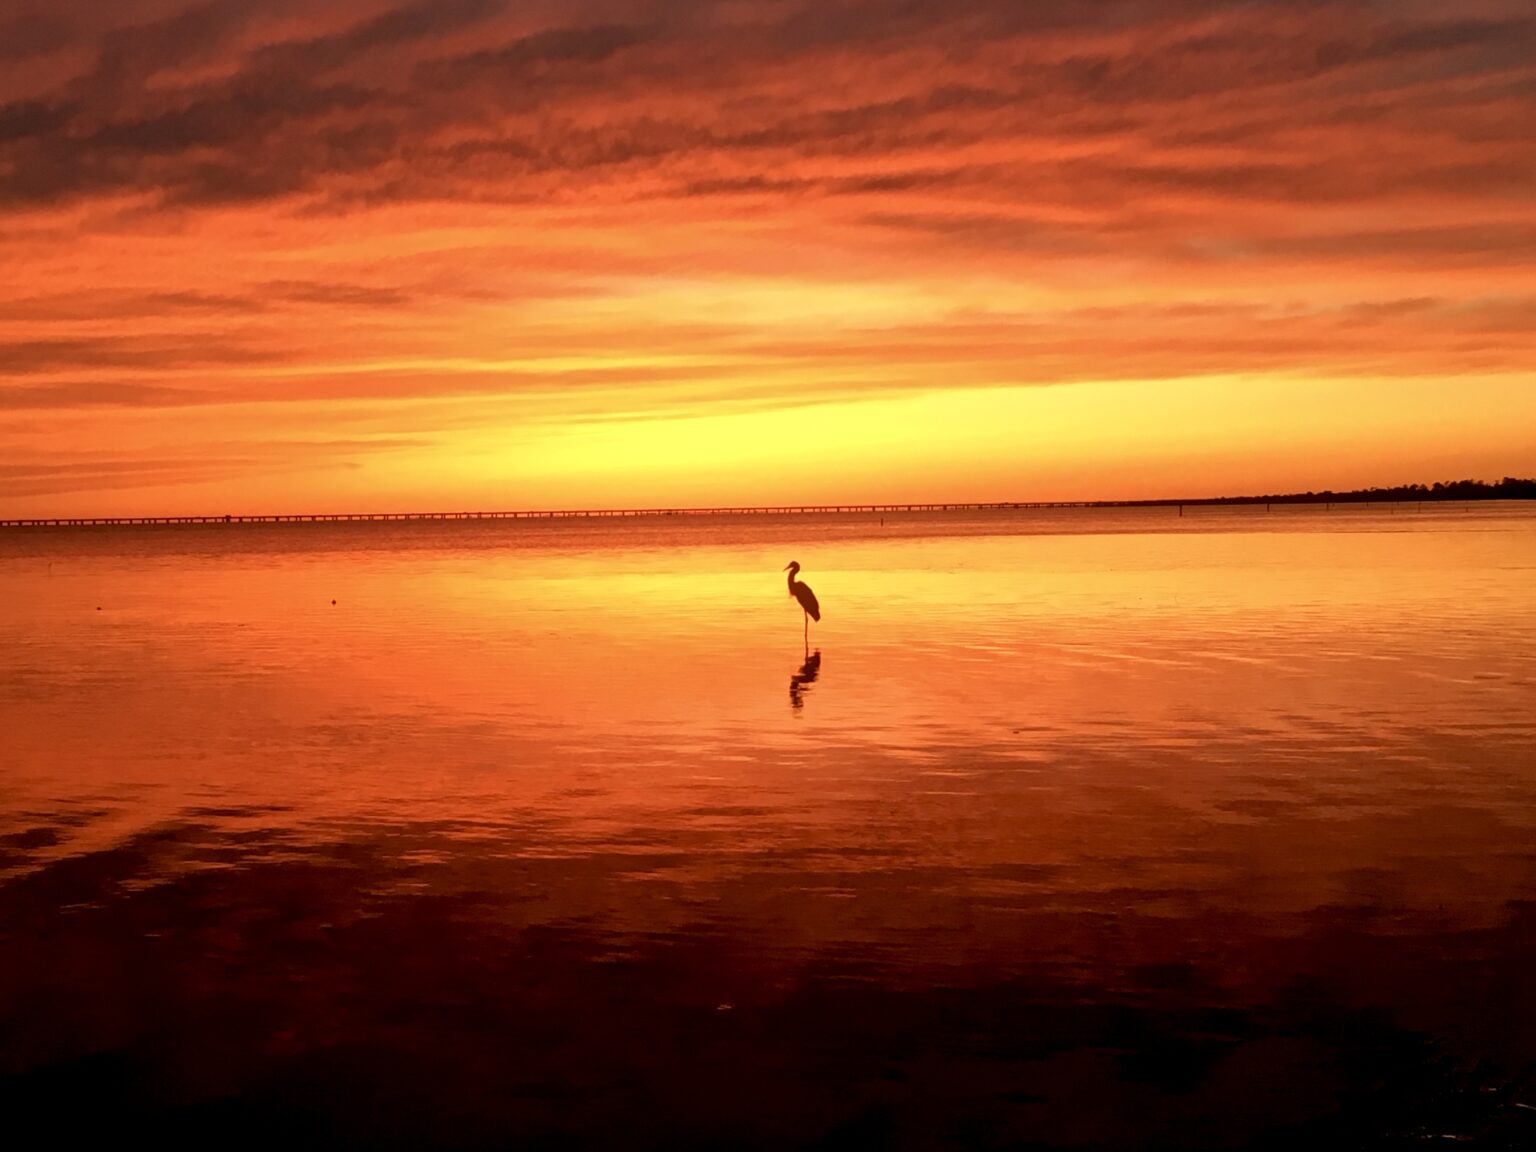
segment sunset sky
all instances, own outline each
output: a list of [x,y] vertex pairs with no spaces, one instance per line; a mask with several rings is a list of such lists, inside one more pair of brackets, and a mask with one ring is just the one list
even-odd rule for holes
[[1070,0],[212,0],[10,1],[0,16],[0,516],[411,510],[860,501],[1092,499],[1344,487],[1536,473],[1536,12],[1530,0],[1160,0],[1156,3]]

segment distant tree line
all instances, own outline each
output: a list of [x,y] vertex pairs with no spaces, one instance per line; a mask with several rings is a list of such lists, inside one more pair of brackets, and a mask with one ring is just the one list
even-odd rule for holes
[[1472,479],[1436,482],[1432,485],[1414,484],[1384,488],[1378,487],[1340,492],[1331,490],[1252,496],[1217,497],[1182,501],[1158,501],[1165,504],[1301,503],[1326,502],[1336,503],[1445,500],[1450,501],[1536,499],[1536,479],[1506,477],[1494,483]]

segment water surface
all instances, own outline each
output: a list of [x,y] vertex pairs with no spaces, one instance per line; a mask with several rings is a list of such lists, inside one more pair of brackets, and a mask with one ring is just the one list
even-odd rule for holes
[[[1278,1148],[1306,1139],[1392,1147],[1449,1134],[1504,1148],[1526,1138],[1536,1034],[1536,598],[1536,513],[1492,503],[1415,508],[1153,509],[817,517],[44,529],[0,533],[0,1100],[61,1127],[249,1140],[408,1146]],[[807,648],[780,569],[794,558],[824,606]]]

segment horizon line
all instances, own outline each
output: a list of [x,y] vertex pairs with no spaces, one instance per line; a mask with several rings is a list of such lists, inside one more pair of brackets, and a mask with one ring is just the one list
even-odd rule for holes
[[204,514],[0,518],[0,527],[134,526],[139,525],[366,522],[442,520],[629,518],[668,516],[862,514],[890,513],[1194,506],[1290,503],[1349,503],[1480,500],[1497,499],[1505,487],[1516,491],[1506,499],[1536,499],[1536,480],[1506,477],[1495,483],[1470,480],[1341,491],[1325,490],[1278,494],[1065,501],[906,501],[867,503],[739,505],[733,506],[318,513]]

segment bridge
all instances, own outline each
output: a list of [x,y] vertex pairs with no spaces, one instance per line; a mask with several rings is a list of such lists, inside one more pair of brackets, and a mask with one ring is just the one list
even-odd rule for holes
[[635,518],[643,517],[844,514],[876,515],[902,513],[1056,509],[1129,506],[1138,502],[1115,501],[1111,502],[1033,502],[861,504],[656,508],[342,513],[314,513],[113,517],[64,517],[0,519],[0,527],[49,527],[322,523]]

